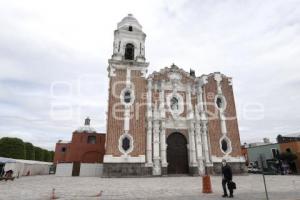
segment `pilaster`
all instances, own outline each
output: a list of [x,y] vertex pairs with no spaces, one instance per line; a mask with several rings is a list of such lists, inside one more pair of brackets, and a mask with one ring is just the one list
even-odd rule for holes
[[147,133],[146,156],[147,159],[145,160],[147,161],[146,166],[151,167],[153,166],[152,157],[152,79],[150,79],[148,80],[147,89]]
[[155,103],[153,115],[153,175],[161,175],[160,155],[160,151],[159,146],[160,140],[159,136],[160,134],[159,125],[160,127],[159,120],[159,114],[157,106],[157,103]]

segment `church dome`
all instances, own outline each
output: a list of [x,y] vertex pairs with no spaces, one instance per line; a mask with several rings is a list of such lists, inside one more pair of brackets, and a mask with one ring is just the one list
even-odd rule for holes
[[127,27],[131,26],[139,30],[142,30],[142,26],[141,25],[137,20],[132,14],[129,14],[121,20],[122,21],[118,23],[117,28],[119,29],[123,28],[127,28]]
[[92,127],[90,125],[90,119],[87,117],[85,120],[84,126],[79,127],[76,131],[78,133],[86,132],[89,133],[96,133],[96,130]]

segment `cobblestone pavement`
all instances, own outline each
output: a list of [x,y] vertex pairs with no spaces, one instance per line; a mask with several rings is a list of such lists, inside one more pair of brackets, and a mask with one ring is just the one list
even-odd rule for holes
[[[60,199],[66,199],[71,200],[75,199],[108,200],[128,200],[135,199],[152,200],[156,199],[163,200],[203,200],[222,199],[221,177],[217,176],[212,177],[213,194],[205,194],[201,193],[202,187],[202,177],[190,177],[186,176],[180,177],[167,177],[145,178],[110,178],[88,177],[57,177],[53,175],[48,176],[39,176],[23,177],[14,181],[0,182],[0,199],[16,199],[20,200],[24,199],[28,200],[37,199],[50,199],[52,189],[55,188],[55,195]],[[270,200],[300,200],[300,176],[266,176],[267,186],[269,193]],[[234,179],[238,188],[235,192],[235,199],[243,200],[266,199],[264,191],[263,180],[261,175],[250,175],[248,176],[235,176]],[[101,197],[94,197],[102,190],[103,192]]]

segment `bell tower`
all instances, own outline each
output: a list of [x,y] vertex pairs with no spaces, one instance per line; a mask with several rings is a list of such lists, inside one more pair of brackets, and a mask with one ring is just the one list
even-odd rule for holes
[[114,48],[112,58],[112,60],[117,60],[121,61],[123,60],[128,61],[145,62],[145,49],[144,49],[146,34],[142,32],[142,27],[139,23],[133,16],[132,14],[127,14],[129,15],[124,18],[123,18],[121,22],[118,23],[117,28],[114,33]]
[[142,26],[132,14],[129,14],[118,23],[117,28],[114,32],[113,54],[109,62],[108,70],[109,80],[109,95],[107,117],[107,129],[106,150],[104,158],[103,176],[108,177],[140,175],[145,175],[152,170],[145,167],[146,141],[146,124],[145,120],[146,112],[146,92],[147,86],[146,76],[148,64],[145,58],[145,41],[146,35],[142,30]]

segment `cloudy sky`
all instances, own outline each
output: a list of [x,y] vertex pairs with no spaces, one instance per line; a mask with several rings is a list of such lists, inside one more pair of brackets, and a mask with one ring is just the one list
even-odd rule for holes
[[48,149],[53,149],[57,139],[70,140],[72,131],[82,124],[85,117],[90,116],[93,126],[100,132],[105,132],[106,126],[107,92],[108,81],[107,74],[107,61],[112,54],[113,34],[117,23],[130,12],[138,19],[147,35],[146,44],[146,56],[150,64],[149,73],[174,63],[185,70],[195,69],[197,75],[218,71],[232,77],[236,101],[241,138],[243,142],[254,142],[266,137],[273,139],[279,134],[300,132],[300,0],[193,0],[159,0],[143,1],[139,0],[101,1],[95,0],[81,1],[69,0],[34,1],[0,0],[0,136],[14,136]]

